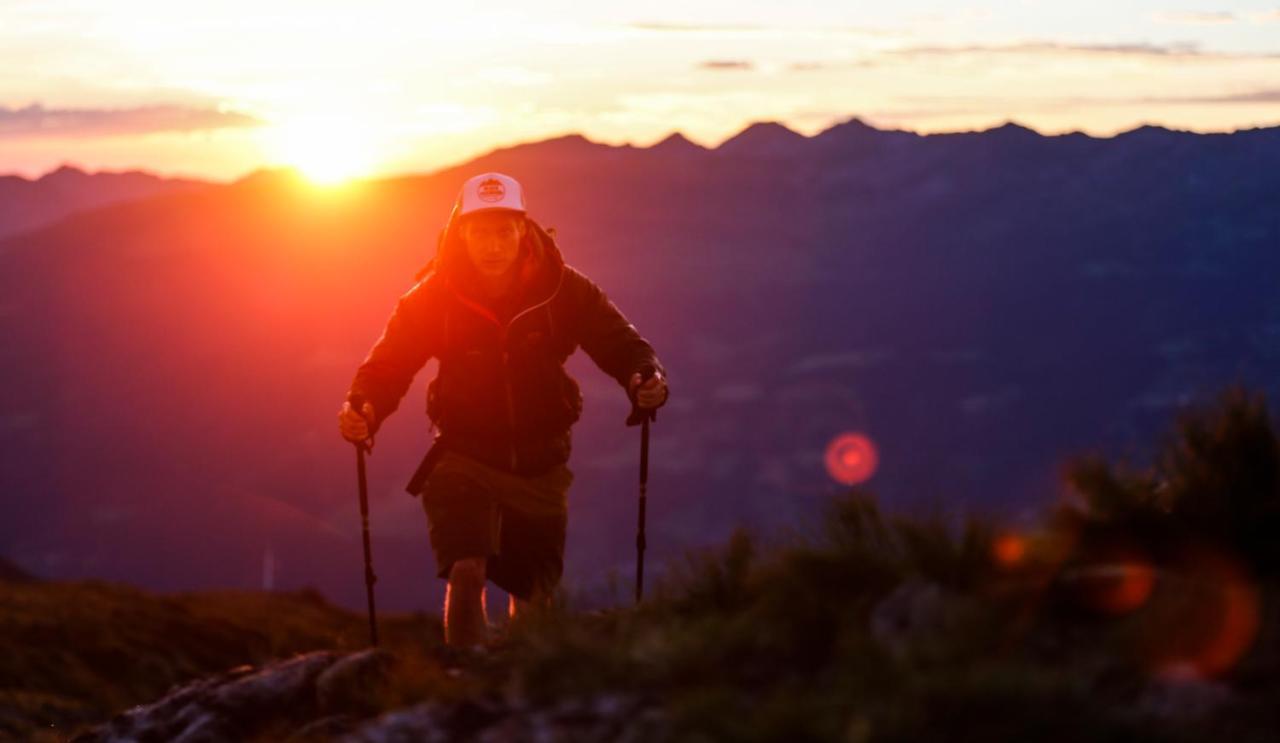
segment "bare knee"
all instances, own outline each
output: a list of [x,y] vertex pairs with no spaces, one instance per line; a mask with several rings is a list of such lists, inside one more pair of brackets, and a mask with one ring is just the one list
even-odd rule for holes
[[449,581],[452,585],[478,589],[484,586],[486,578],[486,558],[475,557],[456,560],[450,568]]

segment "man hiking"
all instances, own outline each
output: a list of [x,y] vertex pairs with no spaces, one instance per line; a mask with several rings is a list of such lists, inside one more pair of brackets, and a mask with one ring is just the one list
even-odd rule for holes
[[437,433],[432,447],[409,490],[421,493],[438,577],[447,580],[444,614],[445,641],[452,646],[475,646],[489,641],[484,588],[488,579],[509,593],[509,618],[549,602],[562,576],[569,486],[570,427],[579,419],[583,405],[579,387],[562,365],[579,345],[599,368],[616,380],[636,407],[650,410],[667,402],[666,374],[652,347],[592,280],[565,262],[551,234],[528,216],[523,187],[511,176],[490,171],[468,179],[462,186],[433,258],[412,288],[401,296],[382,334],[356,372],[339,415],[340,434],[349,441],[364,441],[396,409],[417,371],[433,356],[440,359],[438,376],[427,387],[427,410]]

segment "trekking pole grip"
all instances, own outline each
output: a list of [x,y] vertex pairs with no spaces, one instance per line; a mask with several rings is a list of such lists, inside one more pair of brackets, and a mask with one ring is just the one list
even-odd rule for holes
[[[372,432],[373,421],[365,418],[367,424],[370,430],[369,435],[363,440],[353,442],[357,448],[371,455],[373,449],[374,439]],[[349,396],[348,401],[355,412],[364,418],[363,409],[366,400],[363,395],[357,393]]]
[[641,380],[635,391],[629,391],[629,395],[632,405],[631,411],[626,421],[626,426],[635,426],[646,420],[656,421],[656,408],[641,408],[638,403],[638,389],[656,374],[656,369],[649,363],[640,368]]

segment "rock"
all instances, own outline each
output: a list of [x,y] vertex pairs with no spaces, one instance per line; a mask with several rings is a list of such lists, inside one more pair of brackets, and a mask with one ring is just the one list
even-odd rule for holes
[[358,722],[348,715],[331,715],[312,721],[296,731],[287,739],[285,743],[307,743],[313,741],[326,741],[335,739],[352,731]]
[[346,743],[432,743],[454,740],[447,723],[450,710],[442,705],[428,702],[383,715],[376,720],[366,724],[352,734],[341,739]]
[[1161,678],[1153,681],[1145,688],[1136,705],[1140,714],[1168,721],[1186,722],[1207,717],[1234,698],[1230,688],[1223,683],[1190,675]]
[[190,743],[244,739],[314,718],[316,710],[316,679],[341,656],[331,651],[320,651],[303,655],[255,670],[242,667],[179,687],[154,703],[133,708],[118,716],[106,725],[77,739],[84,741],[110,741],[169,740]]
[[549,707],[534,708],[526,704],[514,709],[507,698],[486,697],[462,702],[452,706],[430,703],[388,714],[366,724],[344,740],[354,743],[393,743],[413,741],[475,740],[479,743],[500,743],[513,740],[552,743],[564,741],[636,742],[664,738],[665,722],[655,700],[614,693],[604,693],[589,697],[563,700]]
[[300,656],[285,662],[269,666],[256,673],[226,685],[217,691],[212,700],[216,708],[251,714],[256,713],[269,716],[275,711],[307,708],[311,706],[315,697],[314,689],[317,678],[341,657],[335,652],[321,651]]
[[385,650],[369,649],[339,659],[320,674],[316,682],[317,705],[320,713],[326,715],[347,714],[359,717],[368,717],[384,709],[383,701],[389,686],[389,673],[394,663],[394,657]]
[[[660,737],[667,727],[658,699],[610,690],[559,700],[548,706],[534,706],[519,684],[507,684],[503,689],[450,702],[432,701],[372,717],[386,706],[395,657],[385,651],[372,649],[347,655],[323,650],[259,668],[242,667],[181,686],[154,703],[132,708],[80,741],[179,741],[183,743],[211,743],[236,740],[349,741],[368,743],[469,740],[488,741],[643,741]],[[452,660],[479,662],[469,655]]]

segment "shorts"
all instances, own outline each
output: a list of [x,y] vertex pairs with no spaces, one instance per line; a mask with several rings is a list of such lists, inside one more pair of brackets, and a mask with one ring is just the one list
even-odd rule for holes
[[575,476],[566,465],[559,465],[538,476],[526,477],[503,472],[457,452],[446,451],[434,465],[422,491],[422,504],[428,520],[429,536],[439,578],[447,579],[454,562],[461,558],[486,557],[486,577],[508,593],[528,601],[534,592],[551,593],[562,577],[567,517],[567,492]]

